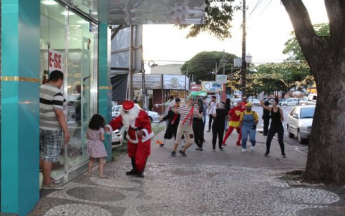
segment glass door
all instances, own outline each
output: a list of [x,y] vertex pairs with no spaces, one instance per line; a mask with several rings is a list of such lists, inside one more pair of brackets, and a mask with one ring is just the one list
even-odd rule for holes
[[97,36],[98,38],[97,26],[86,20],[81,17],[67,8],[55,2],[57,4],[44,4],[45,1],[42,0],[41,9],[41,84],[47,83],[49,71],[57,69],[62,71],[65,76],[64,85],[62,89],[66,102],[64,106],[68,129],[71,137],[69,143],[62,148],[58,163],[53,163],[52,178],[59,179],[65,176],[64,180],[68,180],[71,173],[72,178],[85,170],[84,166],[89,158],[86,152],[87,140],[85,136],[88,126],[89,121],[93,113],[98,111],[94,109],[97,98],[97,94],[91,94],[91,85],[93,90],[97,84],[97,67],[98,63],[97,59],[98,45]]
[[[49,71],[57,69],[62,71],[66,75],[65,55],[66,45],[66,8],[59,4],[44,4],[44,0],[41,3],[41,13],[40,20],[41,18],[40,37],[40,73],[41,85],[48,81],[48,77]],[[57,179],[65,174],[65,155],[64,148],[62,148],[60,154],[58,162],[52,164],[52,172],[51,176]],[[66,113],[66,104],[64,107]],[[61,91],[63,92],[63,88]]]
[[94,64],[95,46],[97,42],[94,34],[92,33],[93,27],[92,23],[87,21],[80,16],[69,11],[69,17],[68,52],[68,77],[67,84],[68,106],[68,125],[71,137],[68,147],[67,157],[68,165],[68,170],[76,168],[88,160],[88,157],[86,152],[87,140],[85,136],[87,131],[89,121],[91,117],[91,107],[92,101],[90,96],[91,82],[94,68]]

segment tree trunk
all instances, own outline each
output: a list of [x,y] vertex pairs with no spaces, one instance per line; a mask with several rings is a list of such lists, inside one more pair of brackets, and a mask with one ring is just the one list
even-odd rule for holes
[[[314,117],[311,136],[309,145],[306,169],[304,174],[304,178],[309,181],[333,182],[337,184],[345,184],[345,101],[345,84],[344,80],[345,76],[345,64],[332,65],[318,69],[318,73],[328,74],[329,71],[338,72],[338,76],[326,76],[324,80],[318,82],[317,86],[318,95],[316,109]],[[342,61],[345,62],[345,57]]]
[[304,178],[310,181],[317,181],[330,182],[338,184],[345,184],[345,42],[344,38],[345,26],[345,1],[341,0],[324,0],[330,21],[330,36],[325,38],[317,37],[310,20],[308,12],[303,4],[302,0],[281,0],[289,15],[295,31],[296,37],[299,43],[314,76],[318,93],[316,109],[314,117],[311,136],[309,144],[307,163]]

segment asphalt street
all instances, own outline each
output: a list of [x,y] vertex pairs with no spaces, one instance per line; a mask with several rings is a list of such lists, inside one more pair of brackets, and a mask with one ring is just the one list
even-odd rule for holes
[[[307,155],[308,151],[308,142],[305,143],[307,144],[300,144],[295,136],[295,138],[289,138],[286,126],[286,121],[287,123],[288,116],[294,107],[295,106],[289,106],[287,107],[281,107],[284,113],[284,120],[285,118],[284,127],[284,143],[288,146],[306,155]],[[262,108],[258,106],[255,106],[254,105],[253,110],[258,113],[259,117],[258,132],[262,132],[263,124],[262,116],[263,110]],[[276,137],[274,138],[277,138],[277,134]]]

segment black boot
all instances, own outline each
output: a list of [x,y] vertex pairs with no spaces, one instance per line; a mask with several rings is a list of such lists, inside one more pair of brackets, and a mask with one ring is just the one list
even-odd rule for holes
[[132,170],[128,172],[126,172],[126,175],[134,175],[138,174],[135,167],[135,158],[133,158],[135,157],[131,158],[132,168]]
[[146,159],[145,165],[142,172],[140,174],[139,172],[137,176],[140,177],[145,177],[144,172],[146,165],[147,160]]

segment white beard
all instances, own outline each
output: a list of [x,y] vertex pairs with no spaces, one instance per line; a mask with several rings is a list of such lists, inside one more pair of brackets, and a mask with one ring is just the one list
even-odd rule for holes
[[122,117],[122,121],[124,126],[127,132],[132,123],[134,123],[138,116],[140,110],[135,104],[134,106],[131,110],[126,113],[123,110],[123,108],[120,109],[120,113]]

